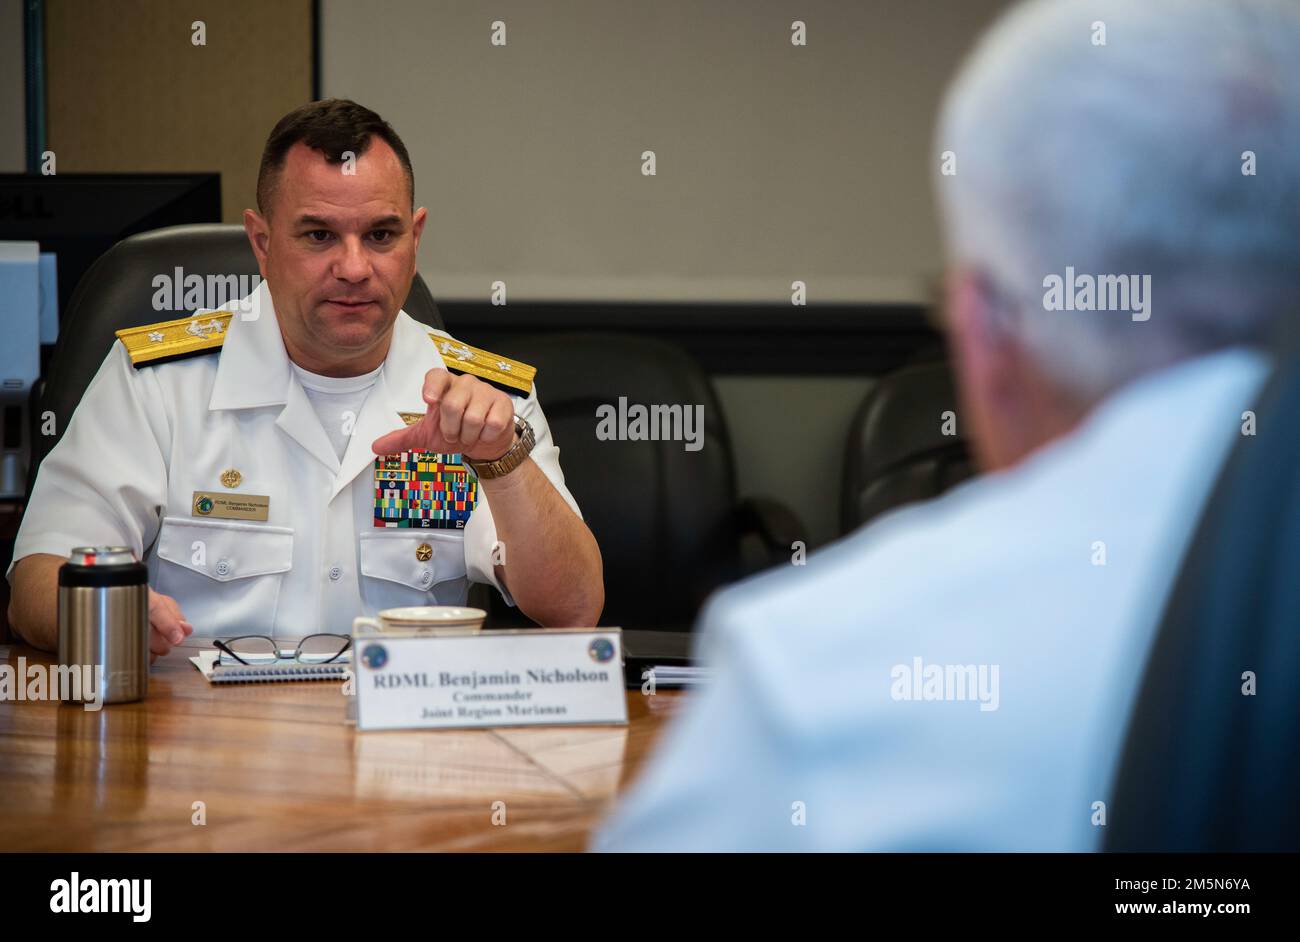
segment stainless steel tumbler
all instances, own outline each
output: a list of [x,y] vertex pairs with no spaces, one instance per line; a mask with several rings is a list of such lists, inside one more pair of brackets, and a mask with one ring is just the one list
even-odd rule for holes
[[96,678],[98,691],[82,689],[80,696],[68,696],[63,699],[75,702],[93,701],[97,695],[101,703],[128,702],[143,699],[147,693],[149,642],[147,568],[128,547],[80,547],[73,550],[69,562],[60,567],[58,585],[59,665],[100,667],[89,675]]

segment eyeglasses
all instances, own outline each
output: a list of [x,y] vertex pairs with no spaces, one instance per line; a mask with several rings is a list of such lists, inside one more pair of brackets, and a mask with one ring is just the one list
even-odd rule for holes
[[[261,635],[248,635],[226,640],[214,640],[214,645],[222,652],[241,664],[253,665],[274,663],[290,656],[281,650],[273,638]],[[294,661],[305,664],[324,664],[334,662],[351,648],[351,636],[324,632],[303,637],[291,656]]]

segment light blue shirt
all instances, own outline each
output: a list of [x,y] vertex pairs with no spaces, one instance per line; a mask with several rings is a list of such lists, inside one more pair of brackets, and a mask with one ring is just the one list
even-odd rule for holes
[[[713,595],[700,617],[699,655],[716,670],[714,682],[685,703],[627,797],[594,840],[596,850],[700,850],[1082,851],[1100,847],[1103,820],[1131,712],[1164,605],[1203,504],[1267,372],[1266,359],[1240,349],[1202,357],[1136,381],[1105,400],[1074,433],[1004,473],[978,478],[932,502],[899,510],[784,571],[761,575]],[[1230,682],[1240,669],[1224,664]]]

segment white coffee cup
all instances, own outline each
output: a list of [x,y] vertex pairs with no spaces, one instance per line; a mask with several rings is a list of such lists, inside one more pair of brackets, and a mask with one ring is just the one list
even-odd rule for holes
[[362,616],[355,618],[353,624],[353,634],[449,635],[470,634],[480,631],[487,612],[481,609],[453,606],[417,606],[380,610],[378,617]]

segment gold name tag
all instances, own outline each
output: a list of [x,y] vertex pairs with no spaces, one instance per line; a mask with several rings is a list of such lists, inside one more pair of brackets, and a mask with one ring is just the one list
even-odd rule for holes
[[247,495],[233,495],[211,492],[194,492],[192,504],[192,516],[197,516],[229,519],[267,521],[269,514],[269,496]]

